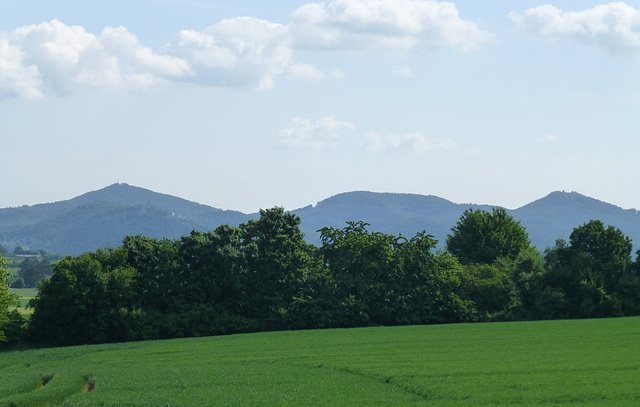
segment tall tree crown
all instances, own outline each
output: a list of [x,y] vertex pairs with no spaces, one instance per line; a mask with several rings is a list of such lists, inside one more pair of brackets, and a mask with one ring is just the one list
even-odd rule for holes
[[491,212],[469,209],[465,211],[458,222],[452,229],[452,233],[447,238],[447,249],[463,264],[490,264],[501,258],[515,259],[521,251],[530,247],[530,241],[525,228],[502,208],[495,207]]

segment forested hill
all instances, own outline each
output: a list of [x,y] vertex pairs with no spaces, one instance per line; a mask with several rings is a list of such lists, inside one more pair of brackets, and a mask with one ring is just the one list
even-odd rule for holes
[[371,230],[392,234],[401,234],[406,237],[410,237],[423,230],[432,235],[443,245],[447,235],[465,210],[470,208],[477,209],[492,210],[490,205],[457,204],[440,197],[411,194],[381,193],[359,191],[340,194],[319,202],[316,206],[310,206],[292,211],[302,218],[301,228],[311,243],[319,243],[319,234],[313,233],[324,226],[344,227],[346,221],[365,221],[371,225]]
[[520,220],[522,225],[526,227],[532,241],[539,249],[543,249],[554,244],[555,239],[560,238],[567,240],[574,227],[579,226],[591,220],[600,220],[606,225],[611,225],[618,228],[633,240],[634,250],[640,250],[640,211],[633,209],[623,209],[617,206],[585,196],[576,192],[567,193],[563,192],[553,192],[545,197],[512,211],[508,211],[514,218]]
[[118,246],[125,236],[138,234],[158,238],[178,238],[194,229],[210,230],[224,223],[236,225],[249,219],[250,215],[235,211],[223,210],[192,202],[172,196],[125,184],[117,183],[97,191],[90,192],[66,201],[13,208],[0,209],[0,242],[10,249],[16,246],[22,246],[33,250],[40,249],[50,252],[73,255],[107,246]]
[[[107,246],[118,246],[126,235],[140,234],[150,237],[178,238],[194,229],[211,230],[224,223],[236,226],[259,215],[219,209],[125,184],[115,184],[97,191],[90,192],[66,201],[15,208],[0,209],[0,242],[12,251],[15,246],[65,254],[77,254]],[[410,237],[423,230],[432,235],[443,245],[447,235],[465,210],[470,208],[490,210],[491,205],[458,204],[439,197],[410,194],[377,193],[360,191],[340,194],[309,206],[291,211],[302,217],[301,229],[310,243],[320,244],[318,229],[326,226],[343,227],[347,221],[364,221],[370,224],[370,230]],[[633,239],[635,248],[640,248],[640,214],[635,210],[628,210],[575,193],[554,192],[521,208],[507,211],[525,226],[533,243],[541,250],[554,244],[557,238],[567,239],[573,229],[592,219],[602,220],[606,224],[616,226]]]
[[[363,220],[371,224],[371,230],[410,237],[423,230],[435,236],[442,248],[447,236],[464,211],[470,208],[490,211],[494,205],[458,204],[439,197],[409,194],[358,192],[340,194],[320,202],[314,207],[310,206],[293,211],[302,218],[301,230],[308,236],[318,229],[325,226],[342,227],[347,220]],[[583,195],[576,192],[552,192],[547,196],[514,210],[506,210],[526,228],[533,244],[540,250],[554,246],[556,239],[561,238],[567,240],[573,229],[591,220],[600,220],[607,225],[613,225],[633,239],[635,250],[640,249],[640,212],[634,209],[625,210],[621,208]],[[319,241],[307,238],[315,243]]]

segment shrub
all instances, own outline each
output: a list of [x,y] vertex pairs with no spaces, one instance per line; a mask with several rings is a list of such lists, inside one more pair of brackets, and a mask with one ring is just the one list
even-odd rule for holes
[[22,277],[19,277],[15,278],[11,285],[11,289],[12,288],[20,289],[25,288],[25,283],[23,278]]

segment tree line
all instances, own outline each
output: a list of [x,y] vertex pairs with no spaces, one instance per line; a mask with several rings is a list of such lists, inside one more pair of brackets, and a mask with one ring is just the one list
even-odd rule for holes
[[34,311],[27,325],[17,324],[15,314],[0,321],[0,333],[4,323],[5,340],[22,341],[33,345],[53,346],[214,335],[274,330],[491,321],[605,317],[640,315],[640,295],[639,260],[632,261],[632,241],[616,228],[595,220],[575,228],[567,242],[560,240],[542,253],[531,245],[525,228],[502,209],[465,211],[448,236],[445,250],[437,250],[435,238],[422,231],[411,238],[369,231],[365,222],[348,222],[344,228],[321,228],[321,246],[306,243],[300,230],[300,218],[277,207],[260,211],[260,217],[237,226],[222,225],[210,232],[194,231],[178,240],[127,236],[120,246],[67,257],[54,264],[54,274],[40,283],[38,296],[29,303]]

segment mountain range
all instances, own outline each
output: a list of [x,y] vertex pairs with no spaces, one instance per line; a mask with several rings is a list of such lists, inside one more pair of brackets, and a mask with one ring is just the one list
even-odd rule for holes
[[[70,200],[22,207],[0,209],[0,242],[11,251],[17,246],[67,255],[74,255],[108,246],[118,246],[125,236],[138,234],[150,237],[175,239],[194,230],[211,230],[224,223],[235,226],[259,217],[259,213],[247,214],[236,211],[224,210],[192,202],[176,197],[121,183],[117,183],[96,191],[86,193]],[[339,194],[312,205],[290,211],[301,217],[301,229],[309,243],[320,244],[318,229],[327,226],[343,228],[348,220],[369,222],[369,230],[410,237],[423,230],[435,237],[443,248],[447,236],[466,208],[490,210],[494,205],[459,204],[434,196],[426,195],[357,191]],[[640,248],[640,212],[634,209],[624,209],[575,192],[561,192],[557,191],[519,208],[507,211],[527,229],[531,241],[540,251],[554,245],[556,239],[561,238],[567,240],[573,229],[592,219],[598,219],[607,225],[613,225],[633,239],[635,248]]]

